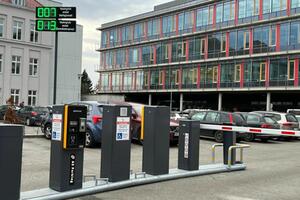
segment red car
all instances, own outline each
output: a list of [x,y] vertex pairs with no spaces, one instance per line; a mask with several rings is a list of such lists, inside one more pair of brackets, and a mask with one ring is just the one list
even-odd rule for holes
[[[132,126],[131,135],[132,139],[138,141],[142,143],[141,134],[141,122],[142,110],[145,105],[144,104],[132,103],[125,103],[132,106]],[[170,144],[178,144],[179,132],[179,125],[176,121],[172,120],[170,122]]]

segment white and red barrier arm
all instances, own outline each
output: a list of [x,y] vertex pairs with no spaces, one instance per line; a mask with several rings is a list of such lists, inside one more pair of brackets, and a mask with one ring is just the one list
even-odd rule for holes
[[260,128],[248,127],[231,126],[223,125],[215,125],[205,124],[201,124],[200,127],[202,129],[211,130],[230,131],[245,133],[263,134],[265,135],[284,136],[291,136],[300,137],[300,131],[289,130],[271,129]]

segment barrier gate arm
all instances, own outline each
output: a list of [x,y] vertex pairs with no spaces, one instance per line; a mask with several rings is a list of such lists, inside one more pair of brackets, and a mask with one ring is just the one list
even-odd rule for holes
[[231,132],[229,131],[237,132],[241,132],[257,134],[262,134],[278,136],[287,136],[300,137],[300,131],[287,130],[273,129],[258,128],[248,127],[230,126],[217,125],[201,124],[200,127],[200,129],[211,130],[215,130],[226,131]]

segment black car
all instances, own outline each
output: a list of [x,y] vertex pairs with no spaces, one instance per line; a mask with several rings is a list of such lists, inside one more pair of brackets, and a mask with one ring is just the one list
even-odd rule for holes
[[[280,126],[273,117],[272,115],[269,115],[261,113],[255,112],[251,112],[246,115],[246,120],[248,128],[249,127],[261,128],[274,129],[280,129]],[[244,140],[248,142],[254,141],[257,138],[265,142],[269,140],[269,139],[273,139],[276,138],[276,137],[264,134],[256,133],[248,133],[244,135]]]
[[22,108],[16,112],[16,114],[20,121],[28,126],[36,125],[40,125],[42,121],[42,120],[49,111],[48,108],[44,107],[40,107],[24,106],[26,107]]
[[[192,120],[196,120],[200,121],[201,124],[205,124],[224,125],[246,126],[246,123],[243,119],[243,118],[236,114],[228,112],[216,111],[202,111],[195,114],[191,117]],[[217,130],[209,130],[201,129],[200,136],[202,137],[206,137],[215,139],[216,142],[223,142],[223,131]],[[244,135],[244,133],[237,133],[237,138],[238,140],[243,139]]]

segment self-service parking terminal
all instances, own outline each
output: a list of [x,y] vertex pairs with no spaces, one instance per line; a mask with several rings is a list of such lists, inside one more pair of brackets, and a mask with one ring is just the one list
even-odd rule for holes
[[66,105],[62,106],[54,106],[53,109],[52,132],[51,150],[50,167],[50,178],[49,187],[54,190],[60,192],[83,188],[82,187],[83,167],[83,159],[85,143],[86,131],[86,126],[87,110],[86,106],[70,105]]
[[132,108],[131,106],[111,105],[104,105],[103,108],[103,117],[102,136],[101,159],[101,173],[100,171],[101,178],[108,178],[109,182],[115,182],[127,180],[130,178],[130,164],[131,136],[130,138]]

